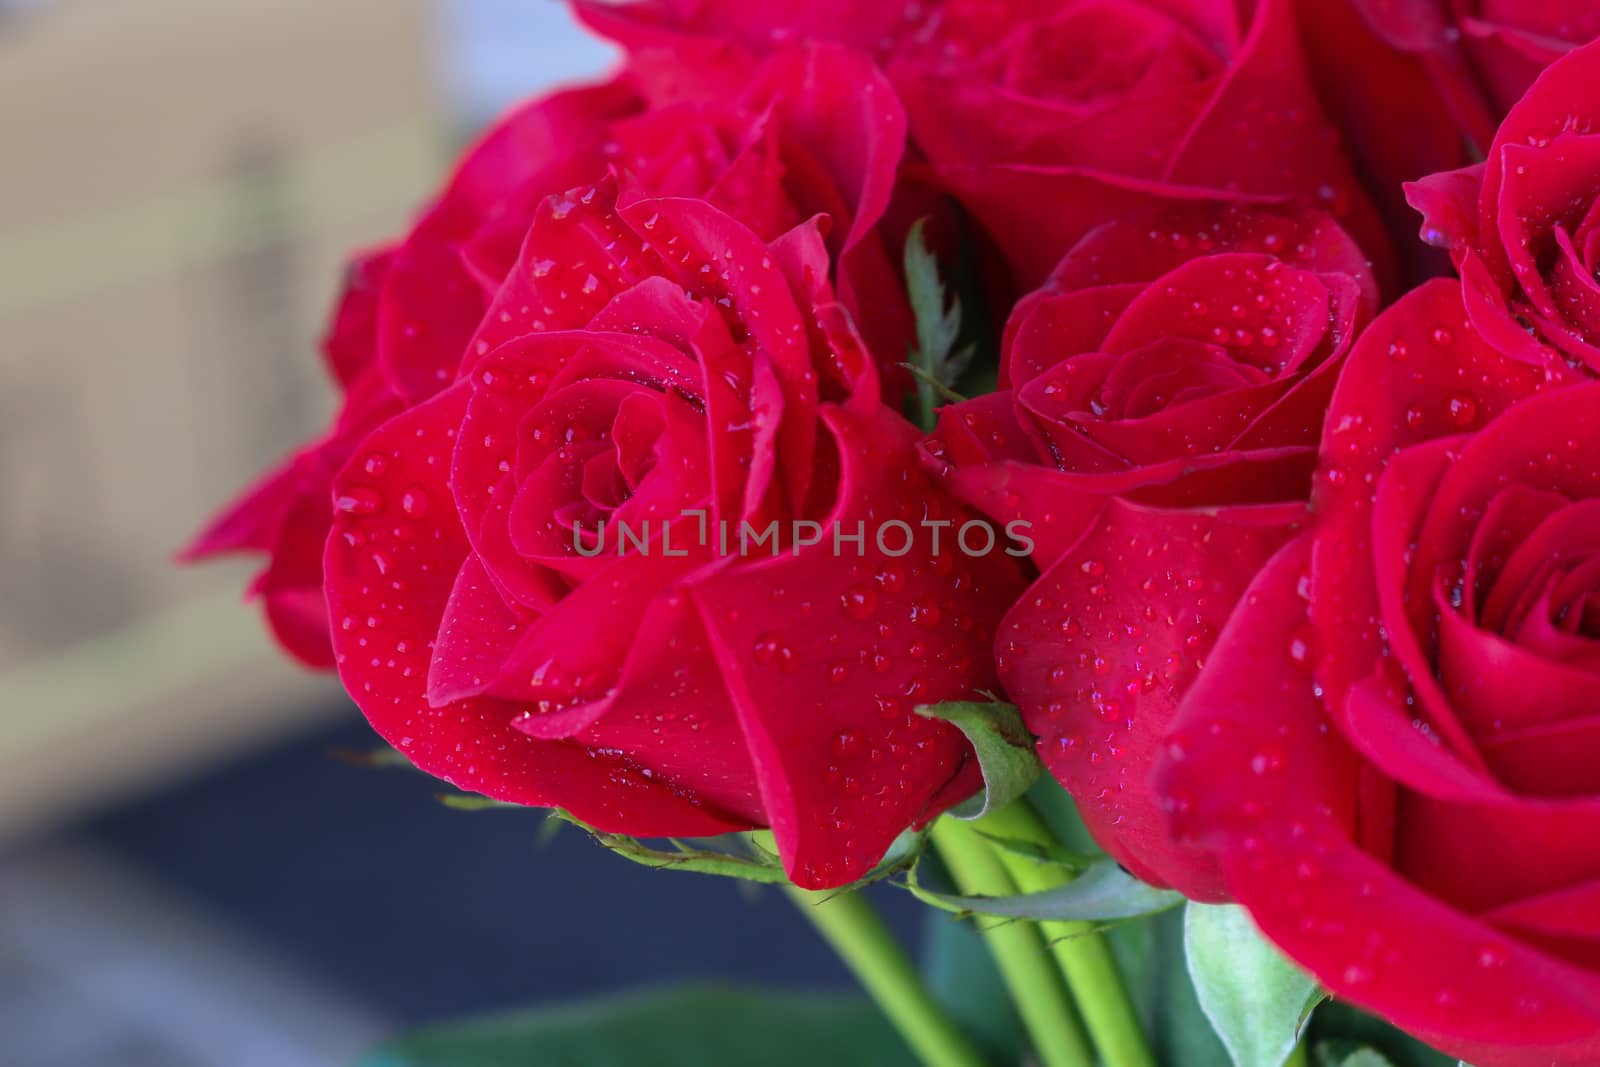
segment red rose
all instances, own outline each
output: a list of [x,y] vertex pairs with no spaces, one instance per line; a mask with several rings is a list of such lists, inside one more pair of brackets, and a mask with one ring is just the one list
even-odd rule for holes
[[1482,336],[1510,357],[1536,365],[1560,364],[1562,357],[1600,371],[1600,218],[1600,139],[1593,131],[1600,100],[1600,43],[1580,48],[1549,67],[1509,113],[1494,139],[1485,162],[1464,169],[1431,176],[1407,187],[1409,199],[1424,214],[1423,239],[1449,249],[1462,277],[1470,318]]
[[833,39],[875,52],[886,60],[911,117],[913,142],[936,166],[938,177],[978,218],[1001,247],[1023,289],[1039,285],[1062,254],[1089,229],[1106,219],[1163,200],[1216,199],[1241,203],[1294,199],[1335,212],[1387,274],[1388,243],[1315,99],[1296,38],[1292,0],[1074,0],[941,0],[901,5],[842,0],[816,3],[735,4],[716,0],[578,0],[577,10],[592,27],[632,50],[667,47],[700,55],[755,54],[797,39]]
[[956,493],[1000,521],[1027,520],[1041,576],[1005,617],[996,644],[1002,685],[1019,705],[1048,768],[1075,796],[1091,829],[1112,854],[1141,876],[1209,900],[1221,892],[1214,864],[1171,845],[1163,812],[1144,783],[1178,701],[1205,665],[1217,633],[1260,566],[1304,523],[1320,420],[1345,352],[1376,300],[1360,250],[1325,215],[1187,204],[1107,223],[1084,238],[1058,265],[1047,287],[1021,301],[1006,328],[1007,390],[947,409],[928,449]]
[[1588,0],[1531,3],[1502,0],[1298,0],[1302,37],[1321,99],[1340,129],[1414,279],[1442,273],[1442,258],[1409,240],[1415,221],[1401,194],[1402,183],[1463,166],[1490,146],[1498,123],[1548,64],[1600,33],[1600,5]]
[[[1436,131],[1419,126],[1410,130],[1400,122],[1418,114],[1413,108],[1441,109],[1458,131],[1481,149],[1492,141],[1497,122],[1518,100],[1547,65],[1600,34],[1600,6],[1589,0],[1560,0],[1532,3],[1509,0],[1301,0],[1302,16],[1315,31],[1305,35],[1306,49],[1331,82],[1344,80],[1357,93],[1390,90],[1381,97],[1367,97],[1383,106],[1350,116],[1374,135],[1405,130],[1403,136],[1432,136]],[[1401,97],[1389,94],[1402,88],[1412,95]]]
[[574,11],[592,29],[632,50],[661,48],[676,52],[703,43],[734,47],[747,54],[759,54],[800,41],[834,41],[881,56],[890,53],[902,39],[921,32],[930,18],[947,0],[898,4],[870,0],[717,0],[571,0]]
[[1082,0],[1070,3],[1009,3],[997,18],[994,3],[946,3],[928,40],[900,50],[890,71],[910,113],[913,140],[935,165],[940,177],[999,243],[1024,289],[1037,286],[1070,245],[1098,223],[1160,200],[1299,201],[1337,214],[1371,256],[1387,261],[1386,240],[1317,104],[1298,48],[1291,0],[1156,2],[1148,0]]
[[1282,550],[1257,579],[1212,652],[1210,666],[1185,700],[1160,782],[1181,838],[1213,848],[1229,889],[1271,937],[1334,992],[1479,1065],[1572,1065],[1600,1063],[1600,957],[1595,954],[1600,796],[1600,463],[1591,445],[1600,429],[1600,388],[1561,367],[1545,370],[1507,358],[1469,324],[1458,283],[1438,280],[1406,297],[1365,331],[1345,367],[1328,416],[1316,493],[1317,527]]
[[771,240],[818,212],[833,220],[827,238],[842,301],[885,364],[896,364],[909,336],[909,315],[897,273],[875,228],[887,204],[904,144],[905,119],[889,85],[864,57],[834,46],[792,48],[737,69],[737,79],[714,96],[653,71],[674,69],[661,55],[643,54],[626,74],[610,84],[555,94],[512,111],[464,156],[449,183],[406,238],[390,249],[356,259],[324,347],[328,361],[346,396],[326,436],[295,453],[222,512],[185,553],[191,559],[239,551],[265,551],[270,560],[255,585],[280,643],[308,666],[332,668],[320,560],[330,521],[330,479],[364,435],[400,409],[432,395],[457,378],[467,344],[517,255],[537,204],[546,196],[615,170],[629,188],[664,195],[704,196]]
[[[885,523],[968,517],[918,469],[915,429],[882,403],[873,366],[827,283],[827,252],[813,222],[765,243],[746,225],[702,200],[645,197],[616,209],[608,185],[548,199],[473,341],[463,380],[370,435],[335,484],[339,503],[324,563],[341,679],[376,728],[421,768],[468,789],[513,802],[563,807],[602,829],[644,835],[695,835],[770,825],[792,879],[810,888],[842,884],[868,871],[898,833],[977,789],[977,770],[959,731],[913,714],[915,704],[969,696],[993,682],[987,655],[997,617],[1017,591],[1015,563],[999,554],[977,559],[931,546],[925,526],[876,540]],[[777,548],[743,548],[739,525],[778,530]]]

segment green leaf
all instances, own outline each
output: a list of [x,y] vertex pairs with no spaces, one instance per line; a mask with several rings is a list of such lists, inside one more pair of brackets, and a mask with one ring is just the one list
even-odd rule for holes
[[[904,253],[904,266],[909,300],[915,321],[918,349],[925,354],[936,354],[942,359],[953,347],[960,333],[960,303],[958,298],[951,298],[948,307],[936,257],[925,243],[926,218],[915,221],[908,232]],[[953,384],[953,377],[945,384]]]
[[1182,895],[1173,891],[1157,889],[1138,880],[1109,859],[1096,861],[1074,880],[1058,888],[1037,893],[998,897],[953,895],[927,889],[918,882],[916,866],[908,872],[907,886],[919,899],[947,911],[1015,919],[1101,922],[1126,919],[1146,915],[1173,907],[1183,901]]
[[[568,824],[578,827],[604,848],[629,861],[655,869],[688,871],[766,884],[783,884],[789,881],[769,830],[686,840],[666,839],[671,848],[657,848],[633,837],[600,831],[560,809],[549,809],[547,823]],[[837,890],[844,892],[878,881],[910,866],[923,851],[926,835],[924,831],[906,830],[895,839],[878,865],[861,879]]]
[[437,793],[437,800],[446,807],[458,811],[472,812],[494,810],[514,810],[526,812],[530,809],[526,806],[500,801],[474,794],[460,793]]
[[552,809],[549,817],[581,828],[603,847],[629,861],[657,869],[685,870],[771,884],[781,884],[788,880],[783,868],[775,856],[756,850],[752,858],[691,846],[679,841],[672,841],[673,850],[656,849],[632,837],[599,831],[564,811]]
[[915,321],[917,342],[906,365],[918,380],[919,423],[926,431],[933,428],[935,410],[940,399],[961,399],[952,388],[972,362],[977,348],[969,344],[956,351],[956,345],[961,332],[962,311],[960,297],[952,296],[947,300],[936,258],[926,244],[924,233],[926,219],[919,219],[909,230],[904,253],[904,266],[908,296]]
[[890,1025],[870,1002],[858,997],[725,989],[713,986],[690,986],[434,1026],[390,1041],[361,1062],[360,1067],[506,1067],[526,1064],[541,1067],[703,1067],[707,1064],[762,1064],[768,1067],[808,1067],[821,1062],[833,1067],[911,1066],[915,1061]]
[[916,707],[917,714],[951,723],[962,731],[974,748],[982,773],[984,787],[981,793],[950,809],[949,814],[962,819],[977,819],[991,811],[1003,807],[1026,793],[1044,770],[1034,748],[1034,739],[1026,729],[1016,706],[999,702],[956,701]]
[[1370,1048],[1360,1048],[1345,1052],[1330,1051],[1329,1046],[1322,1046],[1317,1049],[1316,1064],[1320,1067],[1395,1067],[1388,1059],[1378,1052]]
[[1310,1021],[1308,1039],[1317,1054],[1341,1056],[1366,1048],[1376,1051],[1395,1067],[1458,1067],[1458,1058],[1441,1053],[1383,1020],[1344,1001],[1332,1000],[1321,1005]]
[[1292,1051],[1309,1012],[1321,995],[1313,979],[1295,966],[1261,935],[1243,908],[1233,905],[1207,905],[1190,902],[1185,909],[1184,940],[1188,971],[1205,1014],[1226,1047],[1236,1067],[1280,1067]]
[[1176,1067],[1227,1064],[1228,1055],[1201,1008],[1184,963],[1183,934],[1183,909],[1173,908],[1141,920],[1116,924],[1104,931],[1156,1063]]

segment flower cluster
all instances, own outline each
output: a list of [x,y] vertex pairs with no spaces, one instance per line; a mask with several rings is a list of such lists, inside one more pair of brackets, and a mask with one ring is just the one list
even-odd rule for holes
[[[807,888],[839,887],[873,870],[894,842],[985,787],[965,732],[917,709],[951,701],[1010,700],[1100,845],[1137,878],[1205,902],[1234,902],[1328,990],[1479,1066],[1600,1063],[1600,100],[1600,3],[1513,5],[1484,0],[926,0],[910,3],[577,0],[576,14],[623,49],[614,76],[515,108],[474,145],[404,237],[353,257],[324,347],[344,401],[332,425],[222,512],[189,553],[264,552],[256,590],[285,649],[338,676],[375,729],[422,770],[502,801],[560,808],[607,833],[681,837],[770,828],[788,878]],[[926,232],[960,304],[911,277]]]

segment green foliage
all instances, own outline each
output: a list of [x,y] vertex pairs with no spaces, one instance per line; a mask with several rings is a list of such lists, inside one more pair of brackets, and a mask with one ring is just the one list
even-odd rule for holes
[[685,986],[659,991],[435,1026],[391,1040],[360,1063],[360,1067],[506,1067],[513,1064],[543,1067],[703,1067],[708,1064],[761,1064],[765,1067],[896,1067],[915,1063],[896,1032],[871,1003],[861,997],[725,989],[717,986]]
[[1317,1067],[1394,1067],[1387,1058],[1369,1048],[1359,1048],[1346,1053],[1334,1053],[1325,1046],[1318,1049],[1316,1060]]
[[917,715],[944,720],[960,729],[974,748],[982,773],[984,784],[982,792],[950,810],[949,814],[962,819],[976,819],[1008,804],[1025,794],[1044,772],[1034,749],[1034,739],[1024,726],[1018,709],[1012,704],[997,702],[954,701],[916,707]]
[[448,808],[456,811],[473,812],[495,810],[513,810],[524,811],[529,810],[524,806],[496,800],[475,794],[461,793],[443,793],[436,796],[439,802]]
[[1185,908],[1184,939],[1187,967],[1201,1006],[1237,1067],[1280,1067],[1292,1052],[1310,1012],[1324,996],[1313,979],[1291,962],[1260,933],[1244,909],[1236,905],[1207,905],[1189,902]]
[[1361,1049],[1372,1049],[1395,1067],[1457,1067],[1458,1060],[1437,1051],[1380,1019],[1344,1001],[1330,1000],[1319,1007],[1313,1016],[1309,1027],[1308,1040],[1316,1056],[1348,1056]]
[[908,296],[916,325],[916,344],[904,365],[917,379],[918,422],[926,431],[933,428],[936,409],[941,401],[954,401],[962,399],[953,388],[972,363],[976,349],[972,343],[956,348],[962,332],[962,304],[959,296],[946,297],[936,258],[926,244],[924,233],[925,220],[918,220],[909,230],[904,253],[904,266]]
[[1070,882],[1057,888],[1040,892],[999,897],[954,895],[928,889],[919,882],[915,866],[908,874],[907,886],[918,898],[936,907],[956,913],[1039,921],[1074,921],[1105,922],[1133,918],[1172,908],[1182,902],[1182,896],[1172,891],[1157,889],[1141,882],[1108,858],[1096,861]]
[[[549,812],[549,818],[577,826],[589,834],[593,840],[620,857],[650,868],[691,871],[771,884],[787,883],[787,877],[776,855],[758,847],[747,848],[745,855],[693,846],[681,840],[668,839],[671,849],[654,848],[633,837],[599,831],[566,812],[555,809]],[[740,839],[730,836],[726,839],[731,845],[738,846]]]
[[1226,1065],[1228,1055],[1200,1006],[1185,963],[1183,937],[1183,909],[1173,908],[1138,921],[1117,924],[1104,932],[1156,1062],[1175,1067]]

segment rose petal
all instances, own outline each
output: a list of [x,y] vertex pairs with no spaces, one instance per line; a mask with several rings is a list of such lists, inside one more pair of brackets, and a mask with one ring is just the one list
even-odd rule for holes
[[394,246],[386,246],[353,254],[346,263],[342,291],[322,339],[322,351],[327,364],[340,384],[348,388],[371,368],[376,358],[379,303],[383,285],[394,256]]
[[1480,912],[1509,901],[1600,878],[1600,858],[1592,850],[1572,848],[1573,842],[1591,840],[1600,830],[1600,799],[1548,800],[1523,799],[1515,803],[1480,804],[1402,793],[1397,825],[1396,862],[1408,878],[1465,911]]
[[[1438,672],[1447,699],[1485,745],[1495,742],[1501,730],[1522,728],[1585,716],[1600,708],[1600,674],[1551,661],[1518,647],[1496,634],[1479,629],[1441,600],[1436,606],[1439,613],[1440,639]],[[1596,773],[1590,789],[1600,794],[1600,773]],[[1526,789],[1511,782],[1513,788]]]
[[[1600,498],[1571,502],[1566,494],[1541,485],[1524,488],[1560,500],[1565,506],[1536,515],[1538,520],[1525,530],[1491,584],[1486,586],[1487,595],[1481,615],[1481,625],[1492,631],[1505,632],[1512,629],[1525,612],[1518,609],[1520,600],[1536,594],[1540,577],[1549,568],[1559,565],[1569,567],[1591,556],[1600,555]],[[1489,507],[1500,499],[1498,494]]]
[[1424,217],[1419,235],[1425,243],[1451,251],[1459,263],[1459,253],[1475,248],[1479,242],[1478,221],[1479,201],[1486,164],[1478,163],[1462,168],[1428,174],[1418,180],[1404,183],[1407,202]]
[[1241,840],[1250,840],[1265,823],[1278,818],[1355,828],[1359,762],[1344,742],[1325,728],[1325,718],[1308,670],[1313,650],[1302,588],[1310,556],[1311,537],[1303,534],[1285,541],[1253,576],[1206,656],[1206,665],[1187,688],[1160,737],[1164,747],[1153,776],[1154,788],[1171,814],[1171,827],[1180,842],[1222,846],[1224,856]]
[[[342,682],[377,731],[421,769],[465,789],[516,803],[562,807],[599,828],[646,835],[696,835],[723,832],[747,825],[675,789],[662,777],[648,777],[628,758],[567,742],[542,742],[526,737],[510,725],[517,706],[487,699],[456,701],[434,708],[425,696],[431,646],[468,546],[447,498],[448,455],[467,404],[467,386],[458,386],[394,418],[372,436],[367,447],[387,458],[381,474],[372,476],[357,461],[346,468],[335,484],[347,505],[336,515],[324,562],[331,613],[359,620],[349,630],[336,626],[333,639]],[[398,501],[407,492],[419,492],[437,502],[421,515],[402,512]]]
[[[1174,811],[1174,827],[1183,838],[1216,848],[1230,893],[1273,941],[1336,995],[1373,1010],[1436,1046],[1481,1062],[1535,1066],[1566,1053],[1573,1064],[1600,1049],[1600,982],[1512,939],[1411,885],[1352,842],[1357,765],[1348,750],[1329,730],[1307,670],[1284,652],[1284,635],[1304,631],[1306,603],[1295,593],[1307,562],[1307,537],[1285,547],[1262,572],[1216,645],[1211,662],[1230,669],[1205,670],[1186,698],[1157,782]],[[1507,1047],[1527,1050],[1525,1058],[1513,1058]]]
[[[1483,190],[1480,200],[1480,233],[1498,233],[1497,213],[1501,210],[1501,190],[1506,177],[1506,163],[1502,150],[1509,145],[1541,147],[1565,132],[1593,130],[1600,107],[1600,95],[1592,70],[1596,48],[1592,45],[1578,49],[1547,66],[1502,121],[1486,156]],[[1481,248],[1492,276],[1504,277],[1506,250],[1490,242]]]
[[[1354,4],[1309,1],[1295,4],[1301,39],[1319,98],[1340,132],[1392,235],[1402,235],[1414,230],[1415,216],[1405,201],[1402,186],[1408,180],[1460,167],[1467,160],[1462,129],[1481,132],[1480,146],[1492,139],[1494,124],[1482,102],[1468,108],[1474,117],[1460,128],[1451,108],[1458,99],[1441,95],[1429,70],[1441,64],[1388,46],[1372,29]],[[1446,257],[1413,241],[1395,241],[1405,278],[1414,281],[1445,273]],[[1395,4],[1382,8],[1404,14],[1427,5]],[[1476,216],[1476,197],[1469,210]]]
[[1500,147],[1502,177],[1496,214],[1499,242],[1506,253],[1513,277],[1539,314],[1556,323],[1566,323],[1565,312],[1558,307],[1543,274],[1556,251],[1554,230],[1579,223],[1600,189],[1600,137],[1569,135],[1559,136],[1543,148],[1511,143]]
[[1329,211],[1372,257],[1381,289],[1392,290],[1393,255],[1378,215],[1354,179],[1338,138],[1330,137],[1299,46],[1292,0],[1261,0],[1255,6],[1249,31],[1206,109],[1174,152],[1163,179],[1177,186],[1199,186],[1252,193],[1294,196]]
[[[672,249],[680,281],[691,291],[700,290],[709,298],[728,301],[731,311],[756,347],[755,371],[772,375],[779,391],[770,397],[765,407],[758,401],[752,403],[755,432],[754,454],[766,453],[763,441],[776,440],[778,464],[791,506],[798,507],[806,493],[815,438],[816,374],[811,368],[804,323],[784,277],[759,239],[742,225],[703,202],[679,198],[656,198],[632,203],[621,210],[623,218],[653,242]],[[753,470],[746,500],[759,500],[766,491]]]
[[1523,899],[1493,909],[1482,916],[1484,920],[1516,936],[1534,941],[1553,954],[1564,957],[1592,971],[1600,957],[1600,882],[1591,882]]
[[[1546,372],[1504,357],[1467,324],[1461,301],[1461,286],[1450,280],[1431,281],[1401,299],[1363,331],[1346,362],[1325,423],[1322,451],[1324,468],[1314,490],[1315,507],[1321,518],[1312,570],[1312,615],[1321,641],[1317,677],[1326,688],[1331,708],[1341,707],[1345,690],[1356,680],[1367,676],[1381,653],[1377,591],[1372,582],[1351,578],[1369,572],[1372,548],[1371,508],[1379,474],[1395,450],[1478,425],[1544,385]],[[1463,382],[1459,391],[1439,384]]]
[[485,692],[500,675],[502,664],[520,636],[528,613],[506,605],[477,555],[469,553],[462,563],[443,610],[428,668],[426,698],[435,707]]
[[1035,291],[1018,303],[1006,325],[1001,360],[1003,383],[1018,389],[1058,364],[1080,354],[1098,352],[1108,333],[1132,300],[1145,288],[1138,284],[1122,284],[1061,293],[1050,288]]
[[1219,632],[1253,575],[1306,518],[1303,505],[1183,511],[1145,509],[1112,499],[1089,534],[1053,563],[1007,615],[996,644],[1005,691],[1019,704],[1048,770],[1075,796],[1104,847],[1135,872],[1204,899],[1219,899],[1220,883],[1210,861],[1175,850],[1168,839],[1165,815],[1145,784],[1183,694],[1201,672]]
[[1231,252],[1269,254],[1290,265],[1325,274],[1346,274],[1360,283],[1363,304],[1374,308],[1378,298],[1369,260],[1356,243],[1325,214],[1300,208],[1180,202],[1158,205],[1149,210],[1112,218],[1094,228],[1072,247],[1052,272],[1049,287],[1063,291],[1153,281],[1197,256]]
[[[1591,714],[1584,718],[1507,729],[1486,739],[1483,744],[1483,751],[1501,778],[1511,788],[1534,797],[1558,797],[1600,793],[1600,776],[1595,771],[1600,765],[1600,716]],[[1597,686],[1594,675],[1586,675],[1585,687],[1591,692],[1588,708],[1594,708],[1593,691]]]
[[[1448,700],[1434,672],[1438,652],[1432,583],[1441,571],[1414,558],[1440,484],[1465,438],[1441,438],[1398,452],[1380,476],[1372,510],[1372,574],[1377,590],[1381,623],[1393,661],[1409,683],[1409,695],[1416,699],[1395,702],[1394,714],[1420,729],[1416,732],[1384,731],[1384,735],[1448,745],[1452,755],[1468,768],[1487,774],[1487,768],[1471,735]],[[1394,686],[1400,688],[1399,678],[1384,664],[1385,677],[1395,677]],[[1400,782],[1409,782],[1404,771],[1390,771]]]
[[500,212],[529,218],[537,198],[592,178],[604,165],[600,149],[609,120],[629,113],[639,105],[631,90],[620,81],[553,94],[510,112],[465,154],[442,194],[392,257],[387,270],[377,315],[377,355],[387,377],[401,395],[414,403],[452,382],[488,304],[489,297],[463,258],[464,243]]
[[[1474,531],[1465,562],[1462,609],[1464,617],[1491,631],[1502,631],[1505,625],[1504,616],[1488,607],[1509,559],[1518,546],[1554,512],[1570,503],[1563,495],[1512,483],[1494,495]],[[1509,596],[1514,583],[1507,582],[1505,595]]]
[[[817,152],[817,160],[849,206],[830,245],[837,258],[838,298],[851,312],[874,352],[902,352],[914,332],[910,312],[893,261],[875,230],[888,207],[905,144],[907,119],[892,85],[861,53],[810,41],[804,47],[777,53],[756,75],[749,103],[752,108],[775,107],[786,140]],[[790,183],[799,193],[798,211],[805,216],[825,210],[825,205],[805,200],[807,188],[821,188],[821,183]]]
[[[943,529],[941,552],[933,553],[929,529],[914,527],[915,547],[902,558],[878,548],[876,533],[891,518],[961,521],[968,516],[927,496],[911,449],[915,431],[880,408],[869,421],[827,405],[822,416],[837,441],[841,467],[838,503],[823,523],[823,544],[772,559],[752,561],[695,582],[692,590],[751,748],[766,811],[790,876],[803,886],[836,885],[862,874],[879,860],[896,834],[934,814],[929,803],[957,773],[971,776],[969,791],[979,785],[965,742],[950,726],[913,715],[913,705],[966,697],[994,681],[968,649],[986,646],[1000,608],[1019,587],[1015,562],[997,552],[980,560],[959,552],[954,528]],[[863,545],[827,543],[835,529],[853,535],[858,521],[865,525]],[[901,535],[891,528],[883,536],[896,549]]]
[[937,175],[975,216],[1002,249],[1017,285],[1024,290],[1040,287],[1062,255],[1091,230],[1109,218],[1148,210],[1155,205],[1169,201],[1214,203],[1271,204],[1277,197],[1123,177],[1087,168],[1014,164],[979,166],[947,164],[936,168]]
[[765,819],[747,744],[694,608],[681,593],[670,592],[651,601],[640,620],[615,687],[599,700],[564,711],[551,712],[515,721],[522,730],[538,737],[569,736],[602,749],[651,754],[651,773],[663,775],[720,808],[760,825]]

